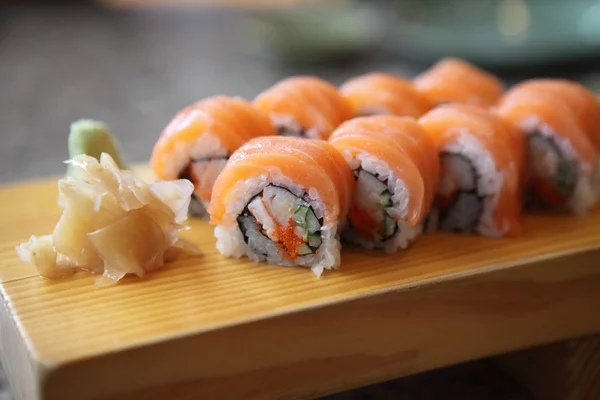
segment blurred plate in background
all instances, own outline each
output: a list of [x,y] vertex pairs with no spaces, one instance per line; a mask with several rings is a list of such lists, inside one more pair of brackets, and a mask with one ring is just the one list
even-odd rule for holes
[[98,0],[107,4],[122,7],[199,7],[226,8],[239,11],[242,16],[237,34],[244,43],[244,50],[260,56],[288,62],[326,62],[383,48],[391,54],[429,64],[445,56],[461,57],[485,67],[516,67],[548,64],[588,58],[600,57],[600,0],[381,0],[377,1],[341,0],[318,1],[313,0],[177,0],[170,2],[166,0]]
[[325,62],[369,51],[380,45],[385,33],[385,21],[382,16],[380,8],[353,4],[349,2],[325,2],[317,5],[298,6],[281,10],[264,10],[247,12],[241,28],[247,45],[247,49],[262,56],[274,57],[287,62]]
[[399,0],[362,2],[354,1],[314,4],[269,10],[264,9],[248,14],[247,33],[251,48],[287,61],[325,61],[343,54],[364,52],[382,46],[388,53],[430,64],[443,56],[461,57],[486,67],[508,67],[547,64],[600,56],[600,2],[588,0],[558,1],[554,0]]
[[461,57],[484,66],[499,66],[503,67],[561,62],[580,58],[600,55],[600,2],[587,0],[556,1],[552,0],[451,0],[444,1],[426,0],[416,1],[390,1],[387,24],[389,28],[385,48],[400,55],[426,62],[430,62],[445,56]]

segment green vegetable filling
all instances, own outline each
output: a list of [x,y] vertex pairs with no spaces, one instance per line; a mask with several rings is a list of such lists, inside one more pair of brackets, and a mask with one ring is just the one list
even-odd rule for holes
[[573,192],[575,184],[576,178],[576,174],[571,164],[567,161],[561,160],[557,168],[557,170],[553,180],[554,185],[563,195],[568,196]]
[[299,204],[293,214],[295,223],[305,230],[305,237],[306,243],[301,246],[299,254],[312,254],[318,249],[322,242],[320,230],[320,224],[311,207]]
[[384,216],[382,223],[382,230],[380,234],[384,239],[394,234],[396,227],[396,222],[394,218],[389,214],[388,209],[393,206],[393,204],[390,191],[387,189],[380,194],[380,199],[383,210]]

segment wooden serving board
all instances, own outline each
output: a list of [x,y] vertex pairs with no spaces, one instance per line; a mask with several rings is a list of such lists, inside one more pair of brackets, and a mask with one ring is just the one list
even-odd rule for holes
[[127,278],[112,288],[95,288],[94,277],[82,274],[65,280],[41,279],[33,268],[19,261],[14,247],[34,235],[50,233],[60,214],[57,204],[56,180],[43,180],[0,188],[0,224],[1,356],[17,398],[72,399],[105,398],[118,399],[309,398],[477,358],[600,331],[600,208],[583,219],[573,216],[525,215],[523,237],[497,240],[471,236],[439,234],[422,237],[407,251],[394,255],[344,248],[341,269],[315,277],[308,269],[279,267],[225,258],[216,252],[211,227],[204,221],[194,220],[184,237],[197,243],[205,254],[173,262],[145,279]]

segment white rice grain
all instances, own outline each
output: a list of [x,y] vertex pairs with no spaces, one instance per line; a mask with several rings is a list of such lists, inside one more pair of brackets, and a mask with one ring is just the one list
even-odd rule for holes
[[297,265],[308,267],[319,277],[324,270],[335,269],[339,267],[341,258],[340,254],[341,248],[338,232],[338,224],[344,224],[342,219],[338,223],[321,226],[321,238],[322,242],[317,253],[303,256],[297,256],[293,261],[286,258],[274,250],[265,255],[257,252],[245,243],[243,234],[237,222],[237,218],[244,210],[249,201],[255,196],[261,193],[266,186],[272,184],[286,188],[296,196],[308,202],[319,219],[323,217],[324,206],[314,188],[305,188],[285,176],[276,168],[272,168],[268,173],[238,182],[228,196],[237,200],[227,205],[225,215],[221,224],[215,228],[214,232],[217,239],[217,250],[224,255],[239,258],[245,255],[250,259],[256,262],[264,262],[285,266],[293,266]]
[[350,151],[345,150],[341,153],[353,171],[360,168],[373,175],[378,176],[380,181],[387,181],[388,189],[392,195],[391,198],[393,206],[388,209],[388,213],[395,219],[399,229],[395,236],[382,243],[376,243],[365,238],[349,226],[344,232],[344,238],[350,242],[367,249],[382,248],[385,252],[390,253],[396,252],[400,249],[404,249],[421,234],[424,227],[420,224],[410,228],[405,221],[408,215],[409,197],[409,192],[405,182],[395,176],[388,164],[376,157],[366,152],[360,152],[354,156]]
[[[521,120],[518,126],[528,134],[536,132],[548,139],[554,142],[561,152],[571,164],[577,166],[577,178],[573,194],[567,204],[568,208],[577,214],[582,215],[586,213],[598,200],[600,193],[600,177],[594,178],[600,174],[600,168],[598,163],[595,165],[590,165],[582,160],[569,141],[559,135],[548,125],[543,122],[539,117],[532,115]],[[545,167],[549,170],[555,170],[554,160],[548,159]],[[529,159],[529,164],[536,165],[536,168],[544,168],[539,165],[539,160],[534,159]]]

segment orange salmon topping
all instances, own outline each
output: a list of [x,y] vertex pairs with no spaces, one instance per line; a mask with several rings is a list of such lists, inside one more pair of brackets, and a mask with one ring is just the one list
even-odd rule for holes
[[352,106],[339,92],[337,87],[326,81],[312,76],[292,76],[282,80],[259,94],[253,101],[255,108],[270,115],[284,115],[291,116],[302,128],[316,130],[318,139],[327,139],[331,133],[338,125],[354,116]]
[[172,161],[172,154],[179,145],[186,150],[185,158],[191,162],[191,150],[202,135],[209,133],[218,138],[222,145],[233,152],[245,143],[253,138],[265,136],[274,136],[276,132],[272,125],[268,115],[258,110],[249,102],[239,97],[213,96],[204,99],[179,111],[163,130],[152,151],[150,165],[157,178],[165,180],[176,180],[178,171],[169,168]]
[[200,198],[203,200],[210,201],[211,199],[211,192],[209,191],[204,191],[200,193]]

